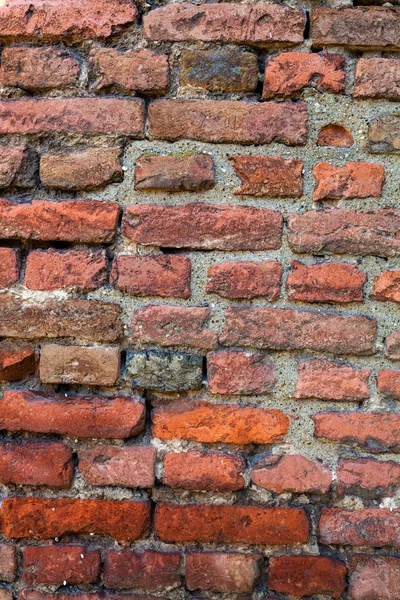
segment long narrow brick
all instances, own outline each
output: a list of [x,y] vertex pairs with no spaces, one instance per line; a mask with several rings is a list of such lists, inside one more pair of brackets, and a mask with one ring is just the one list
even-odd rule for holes
[[301,160],[295,159],[284,159],[280,157],[270,156],[232,156],[228,159],[232,162],[235,171],[241,181],[241,185],[234,193],[237,195],[247,195],[260,197],[279,198],[291,197],[296,198],[301,197],[303,192],[303,181],[302,174],[303,164]]
[[396,510],[392,511],[388,509],[376,508],[370,508],[351,511],[338,508],[323,508],[319,523],[319,537],[322,544],[331,544],[380,547],[391,546],[398,548],[400,547],[400,510]]
[[151,550],[146,550],[142,552],[108,550],[106,554],[104,569],[104,583],[107,588],[122,589],[140,588],[155,591],[180,587],[181,583],[181,578],[179,572],[181,560],[181,555],[177,552],[159,552]]
[[27,442],[23,444],[12,442],[5,442],[0,444],[0,482],[5,485],[11,484],[20,485],[45,485],[55,487],[65,487],[71,485],[73,476],[72,451],[67,445],[55,442]]
[[120,447],[113,445],[105,445],[101,444],[92,448],[79,450],[79,469],[88,485],[104,486],[102,485],[115,485],[127,487],[131,487],[148,488],[153,487],[155,479],[155,469],[156,449],[150,446],[132,446]]
[[340,459],[336,468],[338,488],[339,493],[356,494],[367,492],[371,495],[388,497],[395,496],[400,484],[400,463],[393,461],[386,461],[368,458],[356,458],[354,459]]
[[315,398],[325,400],[361,401],[370,397],[368,385],[368,379],[372,371],[370,368],[364,368],[356,369],[352,365],[339,363],[323,359],[314,358],[309,360],[303,361],[298,364],[298,373],[296,386],[294,397],[301,399]]
[[268,587],[277,592],[291,595],[295,597],[313,596],[314,594],[323,595],[336,599],[340,598],[345,591],[346,587],[346,577],[347,571],[345,563],[329,557],[321,556],[283,556],[281,557],[272,557],[269,562]]
[[53,585],[72,584],[87,584],[96,582],[99,578],[101,565],[100,566],[101,555],[99,550],[90,550],[83,546],[62,544],[58,546],[29,546],[24,549],[23,554],[23,570],[21,576],[22,580],[28,585],[49,584]]
[[350,557],[348,566],[349,570],[349,596],[350,600],[372,600],[375,598],[381,598],[387,600],[397,600],[400,587],[400,558],[388,556],[355,555]]

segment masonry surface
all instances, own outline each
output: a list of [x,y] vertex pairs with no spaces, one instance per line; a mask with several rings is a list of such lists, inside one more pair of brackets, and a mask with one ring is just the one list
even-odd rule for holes
[[195,600],[290,600],[295,599],[400,600],[400,204],[400,6],[372,0],[314,2],[182,3],[122,0],[0,0],[0,600]]

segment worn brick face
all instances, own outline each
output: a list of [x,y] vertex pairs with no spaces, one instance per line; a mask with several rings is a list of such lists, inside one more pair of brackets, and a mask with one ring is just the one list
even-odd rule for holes
[[11,286],[18,281],[19,277],[20,266],[20,262],[18,252],[10,248],[0,248],[0,261],[1,265],[0,278],[0,288],[6,288]]
[[36,367],[36,356],[34,348],[28,345],[17,345],[10,343],[0,344],[0,381],[17,381],[26,379],[31,375],[35,373]]
[[340,598],[345,590],[346,586],[345,580],[347,571],[345,564],[342,562],[331,558],[319,556],[289,556],[285,557],[271,557],[268,579],[269,587],[273,590],[280,593],[290,594],[296,597],[310,596],[314,594],[320,594],[327,595],[333,598]]
[[384,152],[396,152],[400,151],[400,118],[395,115],[387,115],[370,120],[368,131],[368,146],[370,151],[379,153]]
[[313,171],[313,175],[316,182],[316,186],[313,195],[313,200],[323,200],[349,198],[366,198],[372,196],[381,196],[385,175],[385,170],[383,166],[378,164],[357,162],[348,162],[344,167],[338,167],[325,163],[321,163],[317,164]]
[[29,585],[42,584],[61,584],[66,581],[69,584],[87,584],[95,582],[98,578],[100,574],[100,560],[101,558],[99,550],[89,550],[83,546],[63,545],[58,546],[28,547],[23,550],[23,565],[22,578],[25,583]]
[[303,190],[303,182],[302,173],[303,165],[302,161],[295,159],[284,159],[279,157],[257,156],[259,157],[239,156],[231,156],[230,159],[236,172],[240,179],[242,185],[235,192],[235,194],[242,195],[248,195],[260,197],[280,198],[289,197],[297,198],[302,196]]
[[396,600],[400,584],[400,559],[396,557],[384,556],[374,556],[356,555],[350,558],[349,567],[350,576],[349,587],[349,597],[353,600],[372,600],[376,597],[381,597],[387,600]]
[[252,593],[255,583],[261,572],[260,565],[261,557],[256,555],[243,555],[232,553],[196,553],[194,552],[187,555],[186,560],[186,583],[189,590],[197,590],[224,593]]
[[131,446],[123,448],[110,445],[100,445],[90,449],[84,449],[79,452],[79,469],[87,483],[91,485],[117,485],[125,487],[133,487],[148,488],[154,485],[155,478],[154,469],[156,454],[155,448],[143,446]]
[[223,263],[218,263],[210,266],[207,271],[207,275],[208,279],[206,287],[206,291],[210,293],[214,293],[224,298],[235,299],[250,299],[260,297],[266,297],[268,301],[273,301],[278,299],[280,294],[281,281],[283,269],[280,263],[275,261],[264,261],[260,262],[242,261],[231,261]]
[[0,544],[0,580],[6,582],[12,582],[15,578],[16,573],[17,569],[17,553],[15,547],[9,544]]
[[171,192],[194,191],[213,188],[215,178],[213,161],[211,157],[205,154],[193,154],[185,156],[178,156],[144,155],[136,162],[135,179],[135,185],[136,189],[143,191],[149,190],[158,191],[162,190]]
[[222,351],[207,354],[207,362],[208,382],[210,391],[215,394],[238,394],[242,395],[264,394],[272,391],[277,379],[275,365],[268,357],[261,353],[253,353]]
[[318,358],[304,361],[298,364],[297,381],[294,396],[300,399],[313,398],[325,400],[361,401],[370,397],[368,385],[368,379],[371,373],[371,369],[365,368],[357,369],[350,365],[338,363],[324,359],[316,359]]
[[322,127],[319,133],[317,142],[319,146],[329,146],[345,148],[350,148],[354,144],[354,140],[351,134],[344,126],[336,124],[329,124],[323,127]]
[[367,458],[359,458],[357,459],[341,459],[337,466],[337,477],[340,493],[358,493],[366,491],[375,496],[394,496],[400,483],[400,465],[394,461],[384,461]]
[[107,551],[104,571],[104,582],[107,588],[120,589],[140,588],[154,591],[166,588],[173,588],[180,587],[181,581],[179,573],[181,558],[180,553],[162,553],[149,550],[141,553],[129,551]]
[[339,508],[323,508],[319,524],[319,536],[323,544],[335,544],[359,546],[365,546],[382,547],[389,546],[400,547],[400,511],[396,510],[392,511],[387,509],[377,508],[373,508],[350,511],[343,510]]
[[368,59],[360,59],[357,64],[355,76],[354,97],[361,98],[382,98],[396,100],[400,100],[400,66],[396,60],[380,58],[372,58]]
[[36,166],[36,156],[31,152],[27,146],[19,145],[21,146],[14,145],[12,146],[4,146],[0,147],[0,188],[5,188],[11,185],[21,188],[28,188],[34,186],[34,178]]
[[194,88],[202,88],[210,91],[243,92],[253,91],[256,87],[258,82],[258,66],[256,56],[249,52],[243,52],[237,49],[222,49],[220,50],[202,50],[184,51],[182,54],[180,84],[186,86],[190,86]]
[[279,493],[293,492],[296,493],[325,493],[329,491],[331,485],[332,477],[331,473],[328,467],[317,461],[308,459],[300,455],[288,455],[283,456],[275,455],[271,455],[262,460],[253,467],[251,475],[253,483],[272,492]]

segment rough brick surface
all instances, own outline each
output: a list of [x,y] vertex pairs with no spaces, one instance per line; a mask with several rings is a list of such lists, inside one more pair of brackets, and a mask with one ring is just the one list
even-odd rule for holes
[[6,288],[11,286],[18,281],[19,277],[20,265],[19,257],[18,253],[14,250],[10,248],[0,248],[0,261],[1,265],[0,278],[0,288]]
[[0,345],[0,381],[17,381],[26,379],[31,375],[35,373],[36,367],[36,355],[33,347],[26,345],[18,345],[5,343]]
[[12,582],[15,578],[16,573],[17,569],[17,556],[16,549],[11,545],[2,543],[0,546],[0,580],[6,582]]
[[23,563],[22,578],[25,583],[29,585],[40,584],[61,584],[65,582],[69,584],[86,584],[95,582],[98,578],[100,574],[100,551],[96,550],[89,550],[83,546],[61,545],[60,546],[26,547],[23,552]]
[[282,274],[282,267],[279,262],[271,261],[254,262],[248,261],[230,261],[230,262],[215,264],[209,267],[207,273],[208,279],[206,289],[207,292],[216,294],[224,298],[235,299],[250,299],[258,297],[266,297],[268,301],[273,301],[279,299]]
[[73,475],[72,452],[68,446],[58,442],[28,442],[22,445],[11,442],[0,443],[0,480],[2,484],[31,485],[45,485],[55,487],[66,487],[72,484]]
[[371,120],[368,131],[368,140],[369,150],[372,152],[396,152],[400,151],[400,118],[395,115],[386,115]]
[[79,469],[87,483],[91,485],[118,485],[126,487],[138,487],[142,488],[153,487],[155,478],[154,469],[156,454],[156,450],[151,447],[133,446],[122,448],[114,446],[99,445],[91,449],[85,449],[79,452]]
[[384,556],[372,556],[356,555],[350,558],[349,567],[350,576],[349,587],[349,597],[353,600],[373,600],[376,596],[386,600],[396,600],[400,584],[400,559],[396,557]]
[[394,461],[384,461],[365,458],[359,458],[357,459],[341,459],[338,464],[337,469],[337,479],[340,492],[350,493],[359,492],[366,490],[374,495],[381,496],[394,496],[400,484],[400,465]]
[[368,59],[360,59],[357,64],[355,76],[354,96],[358,98],[382,98],[394,100],[400,100],[400,65],[394,60],[378,58],[372,58]]
[[392,360],[400,360],[400,331],[394,331],[386,338],[385,353],[386,357]]
[[372,370],[367,368],[357,369],[350,365],[338,363],[324,359],[310,359],[302,362],[298,364],[298,370],[296,387],[294,397],[300,399],[313,398],[327,400],[361,401],[370,397],[368,385],[368,379]]
[[253,353],[222,351],[207,354],[207,364],[208,382],[210,391],[215,394],[236,394],[245,395],[262,394],[271,392],[276,382],[276,371],[274,363],[268,357],[261,353]]
[[251,475],[253,483],[270,491],[277,493],[293,492],[296,493],[325,493],[329,491],[331,485],[332,477],[331,473],[328,467],[317,461],[310,460],[300,455],[270,455],[255,465]]
[[372,196],[381,196],[385,175],[384,166],[372,163],[350,162],[342,167],[337,167],[327,163],[321,163],[317,164],[313,171],[313,175],[316,182],[316,186],[313,195],[313,200],[321,200],[349,198],[366,198]]
[[260,197],[280,198],[289,197],[297,198],[302,196],[303,190],[303,183],[302,172],[303,166],[302,161],[295,159],[283,159],[279,157],[257,156],[259,157],[239,156],[231,156],[230,159],[237,174],[241,181],[241,186],[234,193],[240,195],[248,195]]
[[318,140],[317,142],[319,146],[329,146],[345,148],[350,148],[354,144],[354,140],[351,134],[344,126],[336,124],[330,124],[321,128],[321,129],[318,135]]
[[243,458],[232,455],[217,453],[210,453],[195,451],[188,452],[172,453],[166,453],[163,463],[163,483],[173,488],[180,488],[192,490],[227,491],[235,491],[241,489],[246,485],[242,475],[245,469],[245,462]]
[[194,88],[202,88],[211,91],[240,92],[251,92],[256,88],[258,81],[258,68],[257,59],[254,54],[236,49],[223,49],[219,50],[202,50],[184,51],[182,54],[180,84],[186,86],[190,86]]
[[150,550],[142,553],[138,553],[130,551],[107,551],[104,572],[104,582],[107,588],[121,589],[138,588],[155,591],[160,589],[180,587],[181,579],[179,573],[181,558],[179,553],[167,553],[155,552]]
[[127,372],[132,378],[131,384],[133,388],[153,389],[168,392],[197,389],[201,387],[202,379],[202,370],[203,360],[201,356],[187,353],[180,353],[147,351],[145,352],[137,352],[130,356],[127,365]]
[[374,299],[384,301],[391,301],[400,302],[400,271],[385,271],[378,276],[375,280],[372,294]]
[[204,154],[193,154],[185,156],[174,156],[144,155],[136,162],[135,179],[135,187],[139,190],[162,190],[171,192],[194,191],[213,188],[214,184],[214,167],[212,158]]
[[347,571],[345,564],[342,562],[331,558],[319,556],[289,556],[285,557],[274,557],[270,559],[270,563],[268,579],[269,587],[273,590],[280,593],[290,594],[296,597],[310,596],[316,594],[322,594],[327,595],[333,598],[340,598],[345,590],[346,586],[345,580]]
[[231,553],[196,553],[194,552],[187,555],[186,560],[186,583],[189,590],[196,590],[225,593],[252,593],[255,583],[261,572],[260,565],[260,556],[254,555],[243,555]]
[[5,188],[11,185],[21,188],[28,188],[34,186],[34,174],[36,167],[36,159],[28,147],[12,145],[13,146],[4,146],[0,147],[0,188]]
[[378,371],[378,391],[382,393],[384,396],[395,399],[400,398],[400,370],[385,370],[387,369]]
[[382,547],[389,546],[400,547],[400,511],[397,510],[393,511],[387,509],[377,508],[373,508],[350,511],[343,510],[338,508],[322,508],[321,517],[319,523],[319,536],[323,544],[335,544],[359,546],[365,546]]

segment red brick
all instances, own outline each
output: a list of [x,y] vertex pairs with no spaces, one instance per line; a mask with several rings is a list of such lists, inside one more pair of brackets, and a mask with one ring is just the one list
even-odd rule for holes
[[[135,593],[105,593],[104,591],[96,592],[66,593],[60,592],[56,593],[25,589],[20,592],[19,600],[155,600],[156,596],[150,595],[139,595]],[[6,598],[3,600],[12,600],[12,598]]]
[[225,593],[252,593],[256,582],[261,573],[261,556],[253,554],[223,553],[199,552],[190,552],[186,557],[186,568],[185,573],[186,581],[186,585],[189,590],[196,590]]
[[313,170],[313,175],[317,185],[316,186],[313,195],[314,200],[366,198],[373,196],[381,196],[385,177],[385,170],[383,166],[374,163],[352,162],[348,162],[342,168],[328,163],[318,163]]
[[94,300],[70,300],[66,301],[48,300],[42,303],[26,303],[11,295],[0,297],[0,335],[5,337],[33,339],[62,337],[93,340],[99,342],[115,342],[123,336],[123,326],[120,320],[121,308],[118,304],[105,303]]
[[400,119],[398,115],[392,115],[388,114],[371,120],[368,129],[368,148],[370,152],[398,152],[400,149]]
[[380,370],[378,373],[378,391],[382,393],[385,396],[390,398],[399,399],[400,397],[400,370],[389,370]]
[[400,587],[400,558],[387,556],[370,556],[356,555],[349,558],[349,570],[350,574],[349,585],[349,598],[352,600],[373,600],[378,597],[384,600],[397,600]]
[[162,502],[156,505],[155,518],[155,530],[158,537],[165,542],[187,542],[191,541],[204,542],[256,544],[269,545],[288,545],[307,542],[309,534],[309,524],[306,514],[302,509],[292,508],[267,508],[255,506],[196,504],[170,504]]
[[163,465],[163,484],[173,488],[195,490],[218,491],[235,491],[245,487],[245,482],[242,475],[244,473],[246,466],[244,459],[238,456],[218,453],[208,453],[200,451],[190,451],[177,453],[172,452],[165,455]]
[[4,86],[21,88],[26,90],[62,88],[77,85],[80,71],[80,63],[67,51],[52,47],[25,48],[21,47],[12,47],[3,49],[1,58],[0,77],[0,83]]
[[21,576],[22,580],[28,585],[49,584],[55,585],[68,584],[89,584],[97,581],[100,574],[100,562],[101,556],[99,550],[89,550],[83,546],[73,545],[62,545],[58,546],[49,546],[39,547],[31,546],[24,549],[23,554],[23,568]]
[[366,274],[350,264],[346,263],[319,263],[312,265],[306,265],[294,259],[291,263],[291,271],[288,276],[286,285],[289,299],[305,302],[327,302],[332,303],[363,302],[363,286],[366,280]]
[[163,346],[185,346],[208,350],[216,348],[218,344],[217,332],[207,328],[207,322],[210,318],[210,310],[204,307],[155,306],[149,305],[144,308],[134,311],[130,325],[132,329],[131,340],[139,345],[148,344]]
[[77,41],[82,41],[88,38],[103,38],[108,37],[128,24],[136,22],[137,10],[135,4],[129,0],[93,0],[89,3],[82,5],[81,0],[69,0],[68,4],[59,0],[15,0],[2,7],[2,13],[0,17],[0,29],[2,37],[14,37],[30,39],[55,39],[67,37]]
[[327,493],[330,488],[332,480],[332,475],[328,467],[316,460],[311,460],[301,455],[296,454],[292,455],[270,455],[261,460],[252,470],[252,481],[257,485],[278,494],[289,492],[296,493]]
[[72,250],[61,252],[51,249],[46,251],[38,250],[29,253],[26,263],[24,284],[28,289],[45,291],[70,288],[78,291],[89,291],[97,289],[106,284],[108,278],[105,251],[81,250]]
[[329,557],[321,556],[284,556],[280,557],[270,557],[269,563],[268,588],[280,593],[292,595],[298,597],[311,596],[315,594],[326,595],[335,599],[340,598],[345,591],[346,587],[346,565],[342,562]]
[[319,254],[324,253],[366,255],[373,255],[385,257],[400,256],[400,240],[397,234],[400,228],[400,210],[394,209],[377,209],[364,212],[344,209],[333,209],[335,210],[315,211],[306,212],[302,215],[293,214],[288,217],[289,242],[291,247],[295,252]]
[[0,402],[1,410],[0,427],[9,431],[28,431],[38,433],[54,434],[90,438],[96,437],[103,438],[125,438],[137,435],[144,430],[145,410],[143,402],[138,399],[130,397],[90,397],[46,395],[22,390],[4,391],[3,397]]
[[[304,103],[287,103],[271,102],[263,103],[229,100],[176,100],[162,99],[151,103],[149,107],[149,122],[150,134],[153,139],[162,139],[172,141],[183,139],[196,140],[215,143],[266,144],[274,142],[280,142],[289,145],[305,145],[307,138],[307,109]],[[229,3],[230,11],[233,5]]]
[[169,5],[153,10],[144,17],[144,36],[152,40],[159,41],[194,41],[213,42],[254,44],[263,46],[281,42],[296,44],[302,42],[305,23],[305,15],[301,9],[263,3],[255,5],[237,4],[223,2],[198,6],[191,4],[179,3]]
[[17,553],[15,547],[7,544],[2,543],[0,546],[0,581],[11,582],[15,579],[17,568]]
[[17,381],[28,378],[31,374],[35,373],[36,367],[36,356],[34,348],[27,345],[19,346],[7,343],[0,344],[0,381]]
[[319,539],[322,544],[332,544],[362,546],[382,547],[389,546],[400,547],[400,510],[391,511],[390,509],[372,508],[350,511],[343,510],[339,508],[323,508],[321,514],[319,525]]
[[385,271],[377,276],[374,281],[372,296],[373,299],[383,301],[389,301],[400,302],[400,271]]
[[391,360],[400,360],[400,330],[392,332],[386,339],[385,348],[385,356]]
[[123,180],[123,171],[119,159],[121,152],[120,147],[103,147],[101,148],[86,148],[85,150],[48,152],[43,154],[40,161],[40,177],[44,187],[70,190],[78,190],[93,189],[114,182],[119,182]]
[[229,205],[217,205],[197,203],[178,206],[142,205],[131,205],[125,210],[122,228],[122,232],[125,238],[143,245],[178,248],[234,250],[264,250],[277,249],[281,248],[282,222],[282,215],[277,211]]
[[153,413],[153,435],[161,439],[185,439],[191,441],[210,443],[223,442],[221,443],[248,444],[254,443],[263,444],[268,444],[281,439],[287,434],[289,427],[289,420],[280,410],[268,410],[261,408],[214,404],[203,402],[186,402],[167,405],[156,408]]
[[235,171],[241,182],[241,187],[234,192],[237,195],[249,195],[258,197],[281,198],[289,197],[294,198],[298,198],[302,196],[303,190],[303,181],[302,174],[303,164],[301,160],[295,159],[284,159],[280,157],[268,156],[230,156],[229,158],[233,165]]
[[32,153],[28,147],[20,145],[21,146],[0,146],[0,188],[4,188],[11,185],[22,188],[32,187],[35,182],[36,156]]
[[400,451],[400,415],[389,413],[322,413],[316,414],[312,417],[315,424],[315,435],[333,441],[344,443],[353,443],[364,447],[370,452],[385,452],[392,451],[396,452]]
[[313,47],[323,47],[327,45],[342,45],[360,49],[371,48],[394,49],[399,48],[400,30],[400,13],[396,8],[376,7],[351,7],[331,8],[326,6],[313,8],[311,12],[311,38]]
[[236,48],[221,48],[208,50],[186,50],[182,52],[180,84],[188,87],[206,89],[210,91],[241,92],[250,92],[256,89],[259,74],[257,58],[253,53],[245,52]]
[[400,100],[400,66],[397,60],[381,58],[370,58],[368,59],[360,59],[357,63],[354,86],[353,96],[356,98],[366,98]]
[[91,89],[97,91],[112,86],[116,86],[123,91],[139,91],[145,93],[166,93],[168,86],[168,78],[169,72],[167,56],[144,48],[132,49],[122,53],[113,48],[94,48],[89,55],[89,70],[96,80]]
[[282,274],[282,267],[280,263],[275,261],[262,261],[258,262],[244,261],[229,261],[229,262],[213,264],[208,268],[207,275],[208,279],[206,289],[207,293],[214,293],[222,297],[232,299],[250,299],[265,296],[269,302],[279,299]]
[[170,192],[193,191],[213,188],[215,177],[213,159],[209,156],[205,154],[191,154],[183,156],[165,155],[148,155],[141,156],[136,162],[135,179],[135,188],[138,190],[146,190],[157,191],[161,190]]
[[148,533],[150,521],[150,502],[144,501],[86,500],[70,498],[46,498],[11,497],[3,499],[1,514],[2,518],[1,531],[9,538],[36,538],[40,539],[59,538],[65,534],[71,535],[75,534],[82,535],[93,533],[97,535],[108,535],[119,541],[133,541]]
[[349,148],[354,144],[354,140],[350,132],[346,128],[341,125],[335,124],[328,124],[319,131],[317,143],[320,146],[331,146],[345,148]]
[[110,277],[111,284],[121,290],[130,294],[140,296],[152,296],[186,298],[190,298],[191,292],[191,260],[184,256],[166,255],[162,254],[153,256],[119,256],[114,260]]
[[267,61],[265,71],[263,93],[263,100],[276,96],[289,96],[300,91],[309,86],[313,86],[320,92],[339,93],[344,91],[345,77],[345,58],[338,54],[324,54],[297,52],[286,52],[273,57]]
[[91,347],[58,345],[54,344],[46,344],[41,346],[39,373],[41,382],[55,384],[72,384],[106,386],[111,386],[115,384],[119,376],[120,364],[120,352],[118,347],[101,347],[97,346]]
[[286,309],[258,308],[228,308],[226,312],[225,326],[219,341],[226,346],[248,346],[263,349],[288,350],[306,349],[337,354],[370,354],[374,352],[374,348],[376,333],[376,321],[367,317],[359,316],[347,316],[327,314],[317,312],[301,311]]
[[153,591],[180,587],[181,583],[181,578],[179,573],[181,558],[179,553],[167,553],[148,550],[140,553],[131,551],[115,551],[111,550],[106,552],[106,556],[104,568],[104,583],[106,587],[121,589],[139,588]]
[[57,202],[41,200],[24,203],[18,203],[3,199],[0,202],[0,234],[3,239],[28,239],[47,241],[60,241],[90,243],[98,243],[111,242],[114,236],[118,222],[119,210],[118,205],[107,202],[88,200],[74,200]]
[[118,134],[140,139],[144,137],[144,105],[142,100],[135,98],[110,98],[75,97],[59,98],[29,98],[5,100],[0,101],[0,135],[17,134],[41,134],[48,133],[85,134]]
[[0,482],[5,485],[13,484],[18,485],[45,485],[53,487],[63,487],[71,485],[73,477],[72,451],[67,445],[55,442],[27,442],[23,444],[18,444],[14,442],[2,442],[0,446]]
[[0,288],[6,288],[11,286],[19,280],[20,263],[19,256],[18,252],[12,248],[0,247],[0,263],[1,267],[0,274]]
[[132,446],[122,447],[107,445],[101,445],[86,449],[79,450],[79,469],[85,480],[90,485],[118,485],[118,486],[147,488],[154,486],[155,474],[155,466],[156,452],[155,448],[148,446]]
[[321,359],[315,358],[298,363],[298,371],[296,387],[294,397],[300,399],[314,398],[323,400],[348,401],[361,401],[370,397],[368,385],[368,379],[372,370],[368,368],[363,368],[357,369],[350,365],[333,362],[325,359]]
[[394,496],[400,485],[400,464],[394,461],[383,461],[366,458],[359,458],[357,459],[340,459],[336,469],[338,485],[338,489],[340,494],[346,493],[350,494],[368,492],[372,492],[374,496]]
[[262,394],[271,392],[277,380],[275,364],[268,357],[261,353],[255,353],[231,351],[210,352],[207,356],[208,385],[211,393],[218,394],[240,394],[245,395]]

